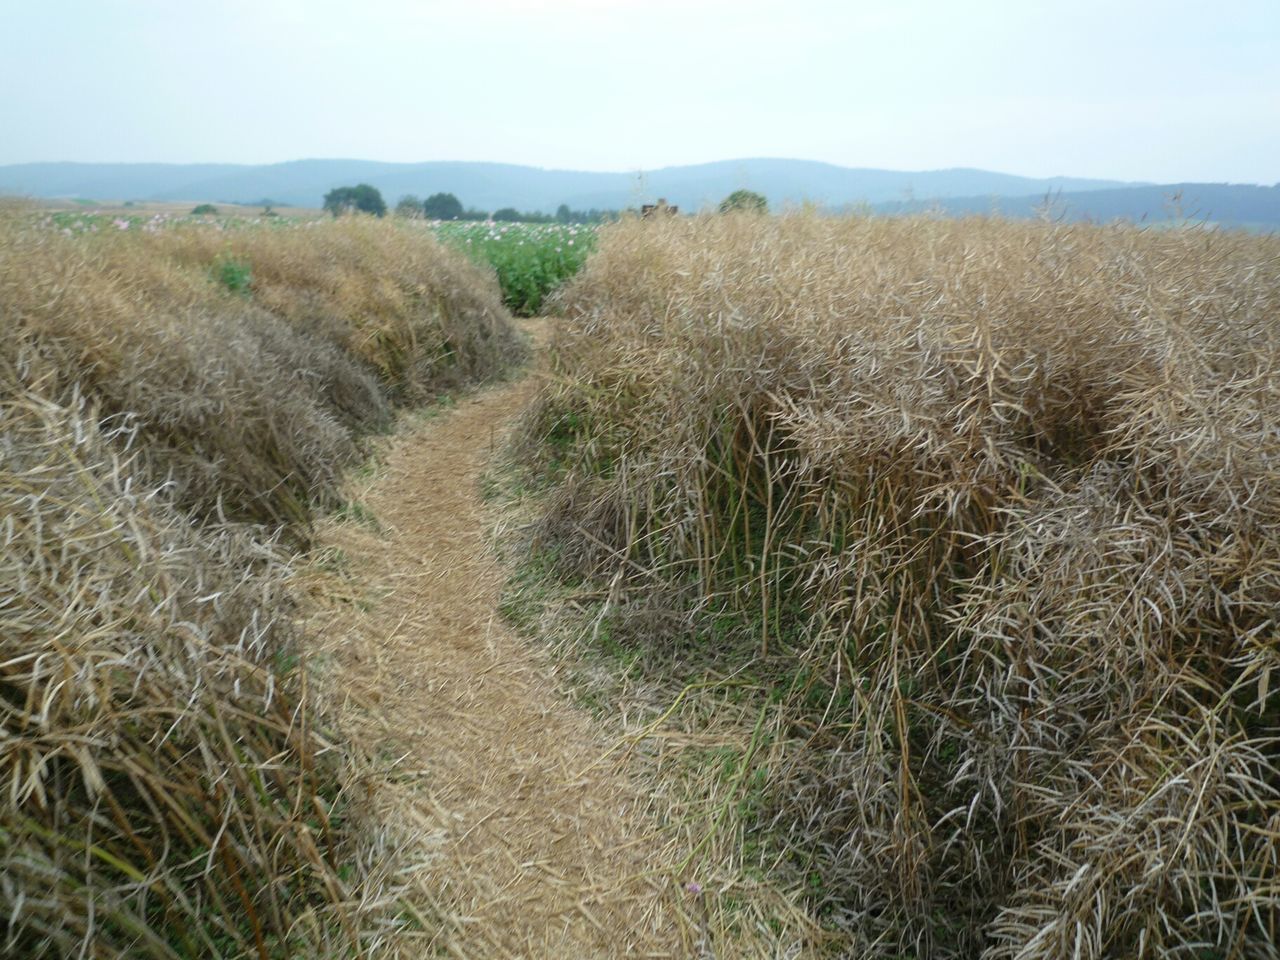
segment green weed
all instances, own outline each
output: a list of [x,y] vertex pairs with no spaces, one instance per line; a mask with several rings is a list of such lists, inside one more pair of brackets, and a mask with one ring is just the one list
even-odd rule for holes
[[252,282],[252,273],[250,265],[245,261],[229,257],[221,257],[214,263],[212,270],[215,281],[232,293],[247,295],[250,291]]

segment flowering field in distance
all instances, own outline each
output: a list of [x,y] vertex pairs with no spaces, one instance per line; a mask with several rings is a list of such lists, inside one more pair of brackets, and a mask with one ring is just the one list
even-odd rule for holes
[[513,312],[524,315],[535,315],[550,292],[577,272],[596,244],[596,227],[588,225],[560,224],[499,223],[491,221],[438,221],[432,223],[432,228],[442,241],[464,251],[475,260],[492,266],[496,272],[506,304]]
[[247,216],[239,215],[201,216],[163,212],[153,213],[114,213],[95,210],[86,212],[72,211],[55,211],[42,213],[33,221],[41,227],[55,230],[69,236],[132,230],[153,233],[163,229],[187,225],[197,225],[217,230],[242,229],[264,226],[280,228],[311,225],[323,221],[318,217]]

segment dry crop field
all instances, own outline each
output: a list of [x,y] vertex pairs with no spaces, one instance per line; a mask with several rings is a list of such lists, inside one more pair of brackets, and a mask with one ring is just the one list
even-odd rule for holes
[[971,220],[828,218],[799,215],[630,221],[601,229],[598,250],[558,301],[563,317],[551,349],[555,373],[524,422],[524,453],[554,490],[536,540],[570,600],[562,611],[579,626],[578,652],[625,668],[631,686],[664,689],[657,723],[686,724],[668,743],[695,743],[717,711],[684,709],[696,689],[743,716],[738,744],[707,758],[688,747],[694,791],[712,792],[718,836],[690,852],[691,869],[714,870],[716,855],[793,882],[851,957],[1280,957],[1280,288],[1280,239],[1222,232]]
[[427,237],[354,219],[302,228],[227,232],[200,225],[67,236],[21,209],[0,211],[0,701],[5,736],[0,742],[0,910],[7,956],[356,956],[369,947],[367,918],[383,908],[367,880],[369,831],[351,798],[359,752],[328,727],[307,689],[306,640],[294,625],[293,559],[308,540],[315,512],[340,505],[339,475],[365,456],[365,437],[388,428],[395,407],[495,376],[523,352],[491,277]]
[[[574,900],[573,877],[500,854],[553,848],[560,839],[498,836],[499,807],[472,824],[440,815],[485,883],[449,873],[447,902],[395,886],[370,784],[371,759],[318,691],[314,638],[299,573],[326,517],[359,511],[344,480],[406,409],[503,377],[527,352],[504,302],[498,275],[421,229],[361,217],[284,223],[61,221],[19,208],[0,210],[0,906],[4,951],[16,956],[175,957],[411,956],[506,941],[500,904],[472,902],[493,924],[476,934],[467,899],[517,883],[528,905],[553,883],[581,929],[625,952],[614,927],[686,944],[666,956],[802,955],[955,958],[1280,958],[1280,359],[1280,239],[1224,232],[997,221],[738,214],[623,221],[600,229],[591,254],[536,263],[537,292],[581,266],[546,306],[555,316],[542,379],[510,446],[523,509],[532,511],[505,609],[531,643],[503,642],[501,670],[557,695],[532,650],[554,640],[603,723],[525,703],[525,718],[559,716],[579,759],[606,730],[626,732],[581,771],[555,752],[520,760],[522,792],[573,797],[615,827],[630,875],[591,877],[599,901]],[[392,697],[460,731],[423,738],[422,770],[402,774],[434,798],[427,746],[464,742],[494,804],[503,719],[464,717],[468,673],[443,697],[427,667],[388,660],[365,672],[399,684]],[[469,623],[476,651],[496,650],[484,591],[440,599],[418,505],[400,498],[388,528],[367,524],[371,554],[396,535],[423,611],[455,608],[456,621],[426,625],[439,644]],[[604,774],[670,830],[630,840],[608,801],[592,806],[585,774],[623,756],[636,762]],[[401,429],[393,490],[415,490],[411,441],[455,435],[496,450],[493,428],[475,416],[454,435]],[[360,649],[415,656],[408,611],[374,610],[393,626]],[[453,497],[454,526],[475,515],[468,493]],[[494,407],[516,411],[531,387],[517,387]],[[417,947],[397,953],[396,935],[412,926]],[[449,541],[460,571],[472,539]],[[371,717],[402,736],[404,717]],[[562,810],[522,821],[563,825]]]

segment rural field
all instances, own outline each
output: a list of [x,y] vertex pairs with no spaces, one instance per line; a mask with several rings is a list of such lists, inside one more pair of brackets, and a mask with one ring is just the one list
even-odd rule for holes
[[462,251],[474,260],[492,267],[496,272],[504,300],[510,309],[519,315],[532,316],[539,312],[547,295],[577,273],[595,245],[597,227],[584,225],[534,224],[478,222],[437,222],[428,227],[445,243]]
[[[595,247],[597,227],[593,225],[480,221],[425,221],[396,222],[402,229],[426,232],[496,274],[502,298],[511,312],[523,316],[536,316],[546,296],[575,274]],[[207,204],[81,205],[66,202],[43,208],[38,223],[69,237],[128,231],[151,233],[199,225],[216,232],[235,232],[268,228],[290,230],[313,227],[328,222],[328,215],[314,209],[284,208],[284,214],[269,207],[265,216],[262,209]],[[192,213],[205,207],[207,214]]]
[[1280,578],[1280,238],[1224,230],[749,212],[623,219],[603,226],[262,215],[252,211],[31,209],[0,208],[0,680],[3,708],[0,905],[6,954],[37,957],[461,957],[1280,958]]

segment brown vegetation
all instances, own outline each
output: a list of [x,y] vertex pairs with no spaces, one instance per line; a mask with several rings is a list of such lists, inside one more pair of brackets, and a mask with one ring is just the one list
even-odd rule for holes
[[361,455],[361,435],[388,424],[392,402],[425,400],[435,389],[493,376],[522,350],[489,278],[426,237],[383,224],[351,222],[275,229],[230,230],[202,227],[65,238],[18,211],[0,218],[0,616],[0,785],[0,903],[5,951],[24,956],[212,956],[355,955],[371,943],[357,922],[377,894],[362,887],[361,835],[346,747],[324,734],[307,690],[306,647],[293,623],[288,543],[306,539],[313,504],[337,504],[337,477]]
[[543,544],[565,572],[611,583],[587,635],[606,625],[650,666],[682,684],[731,676],[759,692],[760,723],[740,756],[734,798],[762,870],[783,869],[808,883],[812,911],[845,934],[855,955],[952,957],[1279,956],[1280,696],[1272,677],[1280,656],[1280,240],[1239,234],[1013,222],[729,217],[625,222],[602,230],[600,249],[560,300],[565,316],[553,346],[556,372],[526,422],[537,462],[554,466],[559,488],[542,525]]
[[76,239],[13,223],[5,232],[2,289],[6,322],[19,333],[0,347],[22,362],[25,379],[44,395],[63,397],[75,386],[107,415],[132,415],[140,422],[142,454],[175,486],[178,502],[206,514],[278,523],[305,523],[309,499],[331,500],[338,473],[358,455],[356,436],[389,423],[389,401],[423,401],[439,390],[492,375],[521,352],[489,279],[480,271],[424,236],[383,224],[351,221],[267,229],[182,228]]

